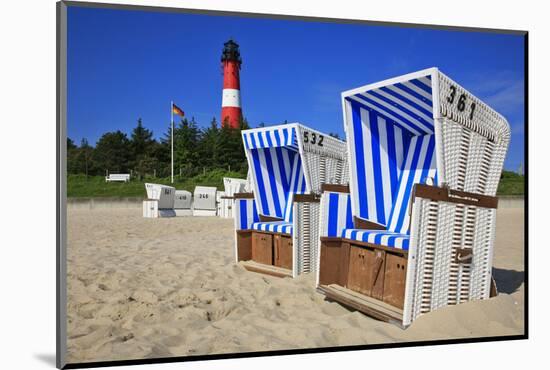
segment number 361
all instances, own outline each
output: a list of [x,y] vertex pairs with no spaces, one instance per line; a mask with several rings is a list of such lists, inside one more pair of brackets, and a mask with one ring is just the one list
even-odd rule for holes
[[[465,93],[463,93],[459,95],[457,102],[457,108],[459,112],[463,112],[465,110],[466,106],[467,98]],[[457,90],[456,86],[452,85],[450,87],[450,94],[446,99],[449,104],[453,104],[455,102],[456,98]],[[470,105],[470,110],[469,119],[472,120],[476,106],[476,105],[473,101]]]

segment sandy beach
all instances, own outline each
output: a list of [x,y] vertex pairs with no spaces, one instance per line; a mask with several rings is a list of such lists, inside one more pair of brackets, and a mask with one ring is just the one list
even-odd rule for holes
[[233,220],[210,217],[150,219],[142,218],[141,209],[68,209],[68,362],[81,362],[289,349],[455,338],[522,334],[524,329],[523,314],[524,290],[523,209],[498,209],[497,236],[494,259],[494,274],[500,294],[494,298],[441,309],[419,318],[406,330],[375,320],[327,300],[314,289],[314,276],[305,275],[295,279],[270,277],[246,271],[242,266],[234,264],[233,249]]

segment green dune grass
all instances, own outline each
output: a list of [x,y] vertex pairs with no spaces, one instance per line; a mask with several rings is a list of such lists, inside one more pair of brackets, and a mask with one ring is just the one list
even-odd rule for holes
[[[187,179],[176,177],[173,186],[170,182],[170,178],[151,178],[139,180],[133,178],[129,183],[111,182],[105,182],[104,176],[94,176],[76,175],[69,175],[67,183],[68,192],[68,197],[145,197],[145,193],[144,182],[150,182],[171,185],[178,189],[188,190],[192,192],[197,185],[210,186],[214,186],[223,191],[223,177],[245,178],[246,175],[236,172],[221,170],[213,170]],[[512,172],[504,171],[498,187],[498,195],[523,195],[525,182],[524,177]]]
[[170,184],[170,178],[148,178],[140,180],[134,179],[127,183],[119,182],[105,182],[105,176],[69,175],[67,181],[67,197],[146,197],[144,183],[149,182],[174,186],[177,190],[187,190],[193,192],[196,185],[209,186],[214,186],[223,191],[223,177],[246,178],[246,176],[237,172],[221,170],[213,170],[187,179],[176,177],[174,184]]

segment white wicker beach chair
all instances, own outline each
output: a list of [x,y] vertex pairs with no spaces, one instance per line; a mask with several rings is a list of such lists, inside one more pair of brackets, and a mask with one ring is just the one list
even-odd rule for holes
[[329,182],[339,184],[349,182],[345,142],[297,123],[269,127],[246,130],[242,132],[253,192],[235,194],[234,212],[236,232],[235,253],[236,261],[244,261],[246,269],[278,276],[291,276],[295,277],[299,274],[314,271],[319,239],[318,229],[319,223],[319,197],[322,183]]
[[220,199],[218,216],[225,218],[233,218],[233,211],[234,193],[240,193],[245,192],[248,181],[247,179],[243,179],[235,178],[223,177],[224,187],[224,191]]
[[318,289],[330,298],[380,319],[407,326],[420,315],[441,307],[489,297],[493,286],[491,274],[497,200],[495,196],[510,138],[510,127],[504,118],[435,68],[432,68],[343,92],[342,101],[350,164],[350,187],[339,192],[329,188],[322,194],[320,226],[321,241],[317,279]]

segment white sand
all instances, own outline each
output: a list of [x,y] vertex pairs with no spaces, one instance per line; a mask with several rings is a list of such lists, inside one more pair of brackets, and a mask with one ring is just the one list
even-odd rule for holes
[[130,209],[68,210],[68,362],[77,362],[255,351],[454,338],[523,334],[523,282],[523,209],[503,209],[498,211],[495,256],[495,275],[501,294],[495,298],[442,309],[421,317],[405,330],[370,318],[358,312],[353,312],[333,302],[327,302],[314,288],[314,276],[305,275],[296,279],[271,277],[249,272],[233,262],[233,221],[216,218],[143,219],[140,210]]

